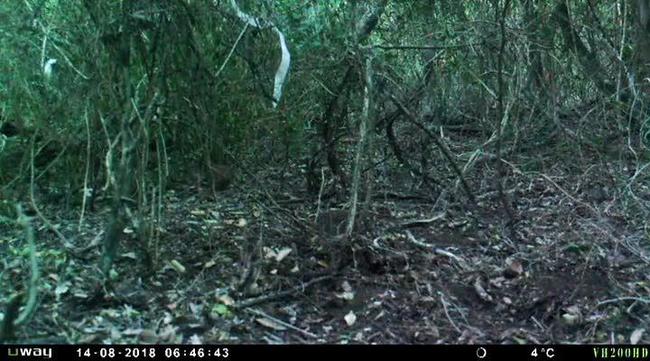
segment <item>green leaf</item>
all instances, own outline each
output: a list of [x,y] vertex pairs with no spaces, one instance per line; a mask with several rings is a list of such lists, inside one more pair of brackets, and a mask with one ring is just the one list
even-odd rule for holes
[[219,317],[229,317],[233,314],[232,313],[229,308],[229,307],[223,304],[216,304],[212,307],[211,312],[211,314],[214,318],[215,316]]

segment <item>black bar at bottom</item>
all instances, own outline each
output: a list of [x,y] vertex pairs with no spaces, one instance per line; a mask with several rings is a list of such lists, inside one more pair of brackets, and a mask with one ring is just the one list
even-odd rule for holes
[[283,360],[298,359],[303,360],[310,357],[326,358],[336,361],[340,358],[356,357],[389,359],[395,361],[418,360],[442,360],[463,361],[467,360],[486,361],[511,359],[518,360],[551,360],[555,361],[574,360],[650,360],[650,345],[256,345],[236,344],[234,345],[0,345],[0,360],[85,360],[89,361],[100,360],[214,360],[275,359]]

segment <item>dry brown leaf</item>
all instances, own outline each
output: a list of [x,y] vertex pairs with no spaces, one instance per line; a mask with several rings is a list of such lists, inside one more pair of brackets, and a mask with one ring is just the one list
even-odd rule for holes
[[349,282],[346,280],[345,282],[344,280],[341,286],[342,288],[345,292],[352,292],[353,290],[353,289]]
[[518,276],[522,274],[524,272],[522,263],[518,260],[514,258],[510,257],[509,257],[505,259],[506,268],[504,271],[504,275],[507,277],[513,278]]
[[224,294],[217,297],[217,299],[222,303],[227,306],[233,306],[235,303],[234,299],[230,296],[228,294]]
[[188,339],[188,343],[194,345],[200,345],[204,343],[202,339],[199,335],[195,334],[189,337],[191,338]]
[[204,264],[204,269],[208,269],[216,265],[216,261],[212,260],[207,262]]
[[354,325],[355,321],[356,323],[357,317],[352,310],[349,313],[344,316],[344,319],[347,325],[350,326]]
[[578,323],[579,319],[578,315],[568,313],[564,313],[562,316],[562,320],[563,320],[565,324],[570,326],[574,325]]
[[337,293],[336,292],[335,297],[349,301],[353,300],[355,296],[355,293],[353,292],[349,292],[345,291],[347,292]]
[[138,258],[135,252],[127,252],[129,253],[124,253],[120,256],[123,258],[126,258],[134,260],[137,260]]
[[281,262],[287,256],[292,252],[292,249],[288,247],[286,247],[281,249],[276,252],[275,259],[277,262]]
[[140,332],[138,336],[138,340],[143,343],[152,344],[159,342],[159,338],[155,331],[150,329],[145,329]]
[[480,298],[484,301],[489,302],[493,302],[493,299],[491,295],[489,295],[482,285],[479,277],[477,277],[474,283],[474,289],[479,297]]
[[642,337],[645,332],[645,329],[641,329],[643,328],[639,329],[635,329],[630,336],[630,342],[633,346],[634,345],[638,344]]

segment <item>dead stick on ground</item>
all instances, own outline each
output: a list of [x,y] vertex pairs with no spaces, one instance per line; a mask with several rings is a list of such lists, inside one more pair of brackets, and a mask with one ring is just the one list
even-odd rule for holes
[[271,316],[261,311],[256,309],[251,309],[249,308],[245,311],[255,315],[263,317],[268,319],[282,326],[298,332],[308,337],[314,338],[318,338],[318,336],[312,333],[292,325],[277,318]]
[[448,302],[447,302],[442,294],[440,294],[440,299],[443,306],[444,311],[446,316],[450,323],[457,332],[462,334],[462,330],[459,328],[451,317],[448,311],[447,304],[448,306]]
[[288,296],[301,291],[314,284],[328,279],[332,278],[332,275],[325,275],[327,276],[318,277],[311,280],[301,285],[292,288],[287,290],[261,296],[244,300],[235,304],[233,308],[245,308],[261,303],[278,299]]
[[409,241],[420,247],[432,250],[437,254],[447,257],[456,261],[460,267],[464,270],[469,270],[470,268],[467,263],[460,257],[448,251],[444,250],[440,248],[437,248],[433,245],[417,240],[413,234],[407,229],[405,232]]

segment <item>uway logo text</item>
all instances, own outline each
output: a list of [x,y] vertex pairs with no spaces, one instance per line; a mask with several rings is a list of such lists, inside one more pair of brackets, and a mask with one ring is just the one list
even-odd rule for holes
[[8,347],[7,350],[7,355],[11,358],[18,358],[18,357],[22,358],[29,357],[51,359],[52,357],[52,348],[40,347]]

